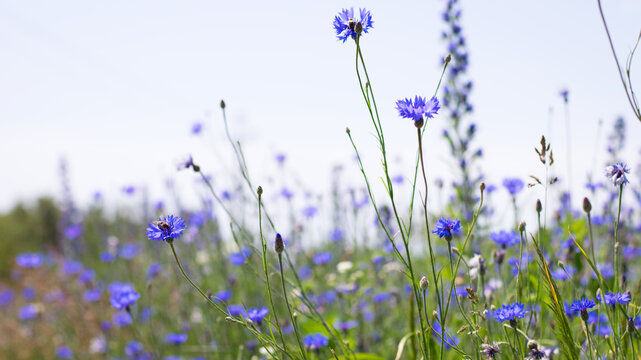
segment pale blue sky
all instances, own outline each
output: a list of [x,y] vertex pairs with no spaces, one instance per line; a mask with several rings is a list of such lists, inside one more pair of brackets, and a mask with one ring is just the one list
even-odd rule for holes
[[[393,102],[400,97],[431,94],[440,74],[439,60],[447,46],[438,39],[444,26],[440,17],[446,1],[427,1],[227,1],[106,1],[0,1],[0,163],[4,170],[0,180],[0,209],[5,209],[18,200],[59,193],[58,160],[62,155],[68,160],[74,195],[80,203],[88,201],[96,189],[105,192],[109,201],[123,202],[119,189],[126,184],[148,185],[152,200],[163,196],[163,179],[175,175],[179,184],[191,184],[192,174],[174,174],[175,160],[191,152],[205,169],[217,172],[221,189],[230,184],[221,172],[236,169],[223,135],[218,101],[226,99],[232,133],[243,141],[256,183],[268,183],[267,177],[274,173],[273,154],[283,151],[303,182],[314,188],[327,189],[333,162],[349,165],[352,185],[362,184],[351,161],[353,154],[343,129],[348,125],[366,156],[368,169],[375,170],[379,164],[372,130],[356,82],[353,65],[354,44],[337,42],[331,24],[333,16],[344,6],[364,6],[371,10],[376,27],[361,42],[374,86],[391,155],[406,159],[392,170],[409,174],[415,147],[413,126],[397,116]],[[601,176],[605,136],[617,115],[624,115],[628,122],[628,162],[637,164],[641,124],[633,120],[612,60],[595,1],[463,1],[462,27],[470,49],[470,78],[476,83],[472,97],[479,134],[476,142],[484,148],[483,170],[491,181],[540,172],[533,149],[543,132],[551,139],[557,158],[559,176],[566,175],[566,152],[562,102],[557,92],[564,86],[570,90],[573,168],[577,199],[582,196],[585,173],[594,167]],[[640,30],[640,1],[603,1],[620,57],[625,58]],[[448,153],[440,134],[446,121],[438,117],[430,121],[426,146],[431,180],[437,175],[448,178]],[[198,120],[206,121],[204,136],[200,140],[189,135],[192,123]],[[641,60],[637,57],[633,79],[640,85]],[[604,131],[597,137],[598,120],[604,121]],[[595,143],[600,157],[594,163]]]

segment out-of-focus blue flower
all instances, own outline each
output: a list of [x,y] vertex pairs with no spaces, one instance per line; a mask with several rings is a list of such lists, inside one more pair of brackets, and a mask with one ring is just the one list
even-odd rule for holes
[[117,327],[124,327],[128,326],[132,324],[133,320],[131,316],[128,312],[117,312],[112,316],[112,320],[113,324]]
[[254,308],[250,309],[247,313],[247,317],[252,321],[260,324],[267,315],[269,311],[266,307],[263,307],[259,308]]
[[63,266],[62,269],[64,274],[67,275],[74,275],[79,273],[83,271],[83,264],[77,261],[67,259],[63,262]]
[[294,195],[294,193],[289,189],[285,187],[284,186],[281,190],[281,196],[282,196],[287,199],[291,199]]
[[275,155],[275,158],[278,164],[280,165],[284,164],[284,163],[286,159],[286,155],[282,153],[280,153]]
[[109,290],[111,294],[110,300],[111,306],[117,310],[121,310],[126,308],[134,304],[141,296],[136,292],[131,284],[113,283],[109,286]]
[[96,302],[100,299],[102,294],[102,290],[98,287],[91,289],[85,291],[83,297],[86,302]]
[[416,95],[413,100],[410,98],[401,99],[396,102],[396,109],[398,110],[401,117],[411,119],[415,121],[419,121],[425,118],[433,118],[437,114],[440,107],[439,101],[436,97],[432,97],[430,100]]
[[23,296],[25,299],[26,300],[32,300],[34,297],[35,299],[36,292],[34,288],[32,287],[27,287],[23,289]]
[[601,294],[597,294],[597,299],[603,303],[608,305],[613,306],[617,304],[625,304],[630,302],[631,300],[630,294],[626,292],[624,293],[613,293],[607,292],[605,295],[601,296]]
[[44,299],[45,302],[50,303],[57,302],[61,302],[65,300],[65,294],[59,289],[55,289],[45,294]]
[[494,311],[492,315],[496,320],[498,322],[512,321],[516,321],[517,319],[525,317],[527,312],[524,307],[523,303],[513,303],[511,304],[504,305]]
[[251,249],[247,248],[243,248],[242,247],[241,252],[235,253],[231,253],[229,256],[229,260],[232,265],[236,266],[240,266],[244,264],[245,264],[246,260],[251,254]]
[[201,133],[201,132],[203,128],[203,124],[200,122],[195,122],[192,126],[191,130],[192,134],[196,135]]
[[373,295],[372,300],[375,303],[380,303],[388,301],[391,297],[391,294],[387,292],[382,292],[384,293],[378,293]]
[[520,192],[524,187],[524,185],[523,181],[517,178],[507,178],[502,181],[503,186],[507,189],[510,195],[514,196]]
[[[612,263],[597,263],[597,269],[603,278],[608,279],[613,277],[614,276],[614,272]],[[596,274],[592,273],[592,277],[596,279]]]
[[147,237],[151,240],[162,241],[166,241],[170,242],[180,237],[185,229],[186,227],[184,221],[181,217],[177,217],[173,215],[170,215],[163,218],[162,217],[157,221],[149,224],[149,226],[146,231]]
[[148,280],[156,277],[160,272],[162,269],[162,265],[159,263],[153,263],[148,267],[147,272],[146,276]]
[[298,273],[299,275],[302,280],[306,280],[307,279],[313,274],[312,269],[308,266],[304,265],[300,267],[299,266]]
[[38,314],[38,309],[36,305],[34,304],[27,304],[20,308],[18,312],[18,317],[22,320],[29,320],[35,318]]
[[129,358],[134,358],[138,359],[139,355],[141,355],[142,354],[144,349],[142,344],[141,343],[134,340],[133,340],[127,344],[124,349],[125,353],[125,355]]
[[118,249],[118,256],[122,258],[129,259],[131,259],[135,257],[140,251],[140,246],[130,243],[126,243]]
[[131,185],[127,185],[122,188],[122,192],[127,195],[130,196],[134,195],[136,191],[136,190],[135,186]]
[[349,38],[355,39],[360,35],[356,32],[359,22],[363,33],[367,33],[373,26],[373,21],[370,12],[363,8],[359,9],[360,15],[360,19],[356,19],[354,16],[354,8],[344,9],[334,18],[333,25],[338,39],[344,42]]
[[4,307],[7,306],[13,301],[14,297],[14,290],[10,289],[6,289],[0,292],[0,307]]
[[344,232],[340,229],[335,229],[331,231],[330,237],[331,241],[336,242],[338,242],[344,239]]
[[559,268],[554,269],[551,273],[552,277],[556,280],[567,280],[576,273],[576,269],[572,266],[570,265],[566,265],[564,266],[565,270],[559,267]]
[[502,230],[499,232],[492,232],[490,235],[490,239],[494,241],[498,245],[504,248],[509,247],[516,245],[520,243],[520,236],[516,231],[512,230],[508,231]]
[[569,97],[569,90],[566,88],[562,88],[564,89],[560,90],[559,94],[563,99],[565,103],[568,103]]
[[318,265],[325,264],[331,261],[333,257],[333,254],[329,252],[322,252],[314,255],[313,260],[314,263]]
[[64,232],[65,237],[71,240],[75,239],[81,235],[83,231],[83,228],[81,224],[73,224],[66,228]]
[[431,233],[435,233],[441,238],[446,238],[449,242],[452,238],[452,236],[460,232],[461,228],[460,221],[459,219],[446,219],[441,217],[435,222],[436,229]]
[[145,307],[143,307],[140,313],[139,321],[143,323],[145,323],[150,319],[153,314],[154,313],[153,308]]
[[314,333],[316,334],[311,334],[304,337],[302,341],[305,347],[312,350],[321,348],[327,346],[329,343],[328,338],[324,335],[320,333]]
[[605,175],[613,184],[618,186],[626,184],[629,182],[625,174],[629,173],[630,171],[627,165],[621,162],[616,163],[616,164],[609,166],[605,169]]
[[233,305],[228,305],[227,309],[228,313],[232,316],[239,317],[244,315],[245,313],[245,308],[241,305],[235,304],[231,304]]
[[16,258],[16,262],[18,266],[25,268],[36,268],[41,266],[43,260],[41,254],[35,253],[25,253],[19,254]]
[[170,334],[166,334],[166,341],[170,343],[178,345],[183,343],[186,342],[187,338],[187,334],[180,334],[168,333]]
[[303,215],[307,218],[311,218],[315,216],[318,212],[318,207],[311,205],[309,205],[302,210]]
[[218,292],[213,296],[213,300],[217,302],[226,302],[230,300],[232,296],[232,292],[229,290],[223,290]]
[[351,321],[344,321],[346,322],[341,321],[337,321],[336,320],[335,327],[342,331],[346,331],[350,329],[354,328],[358,326],[358,321],[354,320],[349,320]]
[[112,254],[108,252],[104,252],[100,254],[100,261],[105,262],[112,262],[115,260],[115,256]]
[[607,326],[607,322],[603,322],[605,323],[601,323],[601,325],[597,326],[595,332],[596,334],[604,337],[607,336],[611,336],[613,333],[612,329],[608,324]]
[[78,282],[82,284],[86,284],[89,283],[93,281],[95,277],[95,271],[91,269],[85,269],[87,270],[82,271],[78,277]]
[[69,359],[73,358],[73,353],[70,347],[66,346],[62,346],[57,348],[55,357],[56,356],[58,358],[65,359]]

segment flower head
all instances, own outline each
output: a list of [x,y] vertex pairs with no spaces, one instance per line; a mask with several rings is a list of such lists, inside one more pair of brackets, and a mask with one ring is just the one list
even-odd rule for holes
[[630,171],[627,165],[620,162],[616,163],[616,164],[609,166],[605,169],[605,175],[611,180],[614,185],[623,185],[629,182],[625,174],[629,173]]
[[416,122],[423,120],[425,115],[426,118],[433,118],[437,114],[440,107],[439,100],[435,97],[433,97],[429,100],[419,96],[415,96],[413,100],[410,98],[401,99],[396,102],[396,109],[398,110],[400,117],[412,119]]
[[318,265],[329,263],[332,259],[333,258],[333,254],[329,252],[320,252],[322,253],[315,254],[313,258],[313,262]]
[[588,320],[588,310],[597,305],[594,301],[587,298],[582,298],[584,299],[576,300],[571,304],[570,309],[574,314],[580,314],[583,320],[586,321]]
[[432,233],[436,233],[440,238],[444,238],[448,241],[450,241],[453,235],[459,233],[461,229],[460,220],[458,219],[447,219],[440,217],[436,222],[436,230],[432,231]]
[[20,267],[29,268],[36,268],[41,266],[43,260],[41,254],[35,253],[21,253],[16,258],[16,262]]
[[173,344],[178,345],[183,343],[186,342],[187,338],[187,334],[180,334],[168,333],[170,334],[166,334],[166,341]]
[[520,192],[524,187],[524,185],[523,181],[517,178],[507,178],[503,180],[503,186],[507,189],[509,193],[513,196]]
[[140,298],[140,294],[136,292],[131,284],[116,283],[112,283],[109,287],[109,292],[111,293],[110,302],[113,308],[117,310],[121,310],[126,308],[133,304]]
[[608,305],[613,306],[617,304],[625,304],[630,302],[631,300],[630,294],[626,292],[624,293],[613,293],[607,292],[605,295],[597,294],[597,299],[603,303]]
[[186,227],[183,218],[170,215],[163,218],[159,218],[159,220],[149,224],[149,226],[146,231],[148,239],[152,240],[172,242],[175,239],[179,238],[182,234]]
[[491,343],[493,344],[482,344],[481,346],[482,350],[480,352],[482,355],[489,359],[493,359],[497,356],[496,355],[500,353],[499,343],[495,342]]
[[338,39],[344,42],[350,37],[356,39],[362,33],[367,33],[373,27],[372,14],[364,8],[359,9],[360,15],[360,20],[354,19],[354,8],[349,9],[344,9],[334,18],[333,25]]
[[259,308],[254,308],[250,309],[247,313],[247,317],[252,321],[256,323],[261,323],[263,320],[267,315],[269,311],[266,307],[263,307]]
[[499,232],[492,232],[489,237],[498,245],[504,248],[506,247],[510,247],[514,245],[519,244],[520,238],[516,231],[512,230],[510,232],[503,230]]
[[311,334],[304,337],[302,341],[303,341],[304,346],[310,349],[319,349],[319,348],[327,346],[329,342],[327,337],[325,335],[318,333],[314,333],[316,334]]
[[513,303],[511,304],[504,305],[497,309],[493,312],[493,316],[497,322],[514,321],[525,316],[527,312],[524,307],[523,303]]

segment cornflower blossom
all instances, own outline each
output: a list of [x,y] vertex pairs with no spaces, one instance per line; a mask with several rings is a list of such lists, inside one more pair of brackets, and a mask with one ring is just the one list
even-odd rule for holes
[[338,39],[343,41],[343,43],[349,38],[355,39],[361,35],[361,33],[367,33],[373,26],[372,16],[369,11],[364,8],[359,9],[360,20],[354,17],[354,8],[349,9],[344,9],[334,18],[333,25]]
[[250,309],[247,313],[247,318],[256,323],[262,323],[262,322],[267,315],[269,311],[266,307],[262,307],[260,308],[254,308]]
[[597,299],[603,303],[608,305],[613,306],[617,304],[625,304],[630,302],[631,300],[630,294],[626,292],[624,293],[613,293],[607,292],[605,295],[597,294]]
[[524,318],[527,312],[524,307],[523,303],[514,303],[510,304],[504,305],[497,309],[493,312],[493,316],[497,322],[503,322],[507,321],[514,322],[520,318]]
[[605,176],[610,179],[610,180],[614,185],[619,186],[629,183],[629,181],[626,176],[630,171],[629,167],[625,164],[619,162],[615,164],[610,166],[605,169]]
[[19,254],[16,258],[16,262],[18,266],[25,268],[36,268],[41,266],[43,261],[41,254],[35,253],[25,253]]
[[446,219],[441,217],[435,222],[436,229],[431,232],[437,234],[440,238],[444,238],[448,241],[451,241],[453,235],[459,233],[461,229],[460,220],[458,219]]
[[131,284],[113,283],[109,286],[109,290],[111,294],[110,301],[112,307],[118,310],[126,309],[133,304],[140,298],[140,294],[136,292]]
[[318,265],[320,265],[328,263],[333,259],[333,254],[329,252],[320,252],[322,253],[315,254],[313,258],[313,262]]
[[510,247],[516,245],[520,243],[520,236],[514,230],[508,231],[502,230],[499,232],[492,232],[490,235],[490,239],[494,241],[495,243],[503,248]]
[[187,334],[180,334],[168,333],[170,334],[166,334],[166,341],[173,344],[178,345],[183,343],[186,342],[187,338]]
[[440,108],[439,100],[433,96],[430,100],[416,95],[413,100],[410,98],[401,99],[396,102],[396,108],[399,112],[399,115],[403,118],[413,119],[416,123],[426,118],[432,118],[437,115]]
[[582,319],[587,322],[588,316],[588,310],[596,306],[596,304],[594,301],[587,298],[582,298],[584,299],[576,300],[571,304],[570,309],[574,314],[581,314]]
[[499,347],[500,343],[494,342],[491,344],[482,344],[481,346],[482,350],[480,352],[482,355],[489,359],[495,359],[496,355],[500,353],[500,349]]
[[329,342],[328,338],[324,335],[319,333],[314,333],[316,334],[311,334],[304,337],[302,341],[305,347],[313,350],[321,348],[326,346],[330,343]]
[[170,215],[163,218],[159,218],[159,220],[150,224],[146,231],[147,238],[151,240],[172,242],[175,239],[179,238],[182,234],[186,227],[183,218]]
[[507,178],[502,181],[503,186],[507,189],[510,195],[514,196],[520,192],[524,187],[524,185],[523,181],[517,178]]

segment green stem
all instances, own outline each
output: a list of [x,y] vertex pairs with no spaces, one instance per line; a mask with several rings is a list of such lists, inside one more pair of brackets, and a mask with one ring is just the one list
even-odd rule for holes
[[280,273],[281,277],[281,282],[284,296],[286,304],[290,317],[292,324],[293,329],[296,336],[300,351],[304,359],[306,359],[306,353],[299,335],[298,328],[293,315],[288,299],[285,281],[283,269],[282,258],[282,254],[279,253],[278,256]]
[[614,239],[613,249],[614,251],[614,292],[618,292],[619,286],[619,279],[618,252],[618,231],[620,222],[620,218],[622,205],[622,200],[623,184],[621,184],[619,188],[618,207],[617,219],[615,224]]

